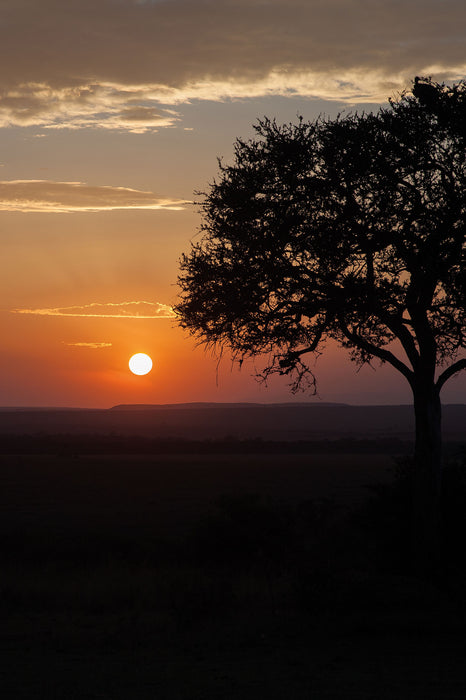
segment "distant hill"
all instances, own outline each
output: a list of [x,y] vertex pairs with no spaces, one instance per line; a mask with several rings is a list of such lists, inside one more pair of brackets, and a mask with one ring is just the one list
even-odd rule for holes
[[[269,404],[265,403],[240,402],[234,403],[201,402],[192,402],[188,403],[164,404],[119,404],[107,410],[114,411],[130,411],[135,410],[139,411],[146,410],[175,409],[208,409],[213,408],[226,409],[244,409],[258,407],[262,408],[293,407],[297,406],[302,407],[314,406],[317,404],[309,402],[295,403],[290,402]],[[344,406],[349,404],[337,403],[319,402],[318,406]]]
[[0,406],[0,413],[5,412],[37,412],[66,411],[70,411],[77,412],[89,410],[89,409],[77,407],[59,407],[47,406],[43,407],[39,406],[30,407],[26,406],[16,406],[12,407],[4,406]]
[[[411,441],[414,437],[414,413],[411,405],[385,406],[357,406],[342,404],[315,403],[247,404],[196,403],[186,404],[116,406],[110,409],[20,409],[0,409],[0,435],[61,435],[69,434],[142,436],[146,437],[196,440],[232,438],[294,441],[298,440],[371,439],[391,438]],[[443,438],[448,441],[466,441],[466,404],[443,406]]]

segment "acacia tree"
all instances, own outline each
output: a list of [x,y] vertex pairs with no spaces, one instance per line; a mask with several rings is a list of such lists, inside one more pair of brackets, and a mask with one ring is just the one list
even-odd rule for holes
[[230,350],[235,360],[266,355],[263,377],[276,373],[290,375],[294,391],[308,384],[315,389],[315,380],[306,358],[320,352],[326,338],[334,339],[350,351],[352,359],[360,365],[376,360],[390,364],[407,379],[413,393],[416,429],[413,524],[415,551],[424,562],[438,544],[441,480],[441,389],[466,363],[460,352],[466,347],[466,269],[465,265],[466,153],[466,83],[460,82],[450,87],[416,77],[412,90],[375,112],[280,126],[267,118],[256,124],[254,140],[236,140],[233,165],[219,164],[220,174],[201,201],[203,236],[181,260],[180,299],[175,308],[182,325],[207,345]]

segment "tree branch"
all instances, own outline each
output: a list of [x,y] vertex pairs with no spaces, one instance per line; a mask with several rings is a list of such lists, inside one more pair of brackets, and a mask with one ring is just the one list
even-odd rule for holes
[[420,357],[414,341],[413,337],[407,327],[403,323],[403,319],[399,319],[387,316],[388,317],[381,317],[381,319],[387,326],[397,337],[406,353],[407,356],[414,370],[415,370],[419,362]]
[[448,367],[439,377],[436,383],[439,393],[443,386],[452,376],[466,368],[466,357],[456,362]]
[[310,346],[300,350],[289,350],[283,358],[279,362],[279,366],[283,372],[280,373],[288,373],[294,369],[301,356],[310,352],[315,352],[323,335],[323,330],[318,330]]
[[351,341],[354,345],[385,362],[389,362],[392,366],[405,376],[410,384],[412,384],[414,373],[398,358],[391,352],[382,348],[377,347],[370,342],[363,338],[358,333],[351,331],[341,322],[340,327],[346,338]]

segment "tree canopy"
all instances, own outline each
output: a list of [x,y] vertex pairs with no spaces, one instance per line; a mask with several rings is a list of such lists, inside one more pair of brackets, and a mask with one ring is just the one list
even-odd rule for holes
[[[264,377],[276,372],[291,374],[294,389],[314,379],[306,360],[307,354],[320,351],[327,337],[350,349],[353,360],[364,364],[375,358],[393,365],[413,385],[418,379],[441,388],[446,380],[466,366],[460,351],[466,347],[466,148],[466,85],[463,81],[451,87],[416,77],[412,90],[373,113],[341,115],[337,118],[283,125],[266,118],[256,124],[254,140],[236,140],[233,165],[219,163],[220,175],[202,195],[202,237],[181,260],[181,298],[176,308],[181,324],[206,344],[229,349],[237,360],[266,354]],[[394,350],[395,339],[404,351]]]

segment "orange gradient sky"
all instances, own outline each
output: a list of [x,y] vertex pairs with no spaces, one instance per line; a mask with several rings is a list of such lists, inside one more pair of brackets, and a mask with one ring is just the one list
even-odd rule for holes
[[[0,266],[0,406],[108,406],[124,403],[169,403],[193,401],[309,401],[310,395],[290,396],[285,382],[274,378],[267,389],[250,377],[255,367],[243,365],[241,372],[225,357],[220,364],[177,327],[171,308],[177,297],[178,260],[196,235],[200,221],[193,199],[217,174],[217,157],[231,160],[234,138],[252,136],[252,123],[265,115],[287,121],[357,109],[372,109],[409,85],[414,75],[431,75],[438,80],[454,81],[466,76],[466,7],[463,0],[421,0],[360,2],[355,0],[117,0],[4,0],[0,9],[0,232],[2,248]],[[403,379],[389,367],[355,369],[344,351],[330,345],[315,367],[320,400],[356,403],[410,403],[410,392]],[[134,376],[127,367],[130,355],[143,351],[153,358],[154,368],[147,376]],[[452,402],[464,402],[466,378],[452,380],[442,399]]]

